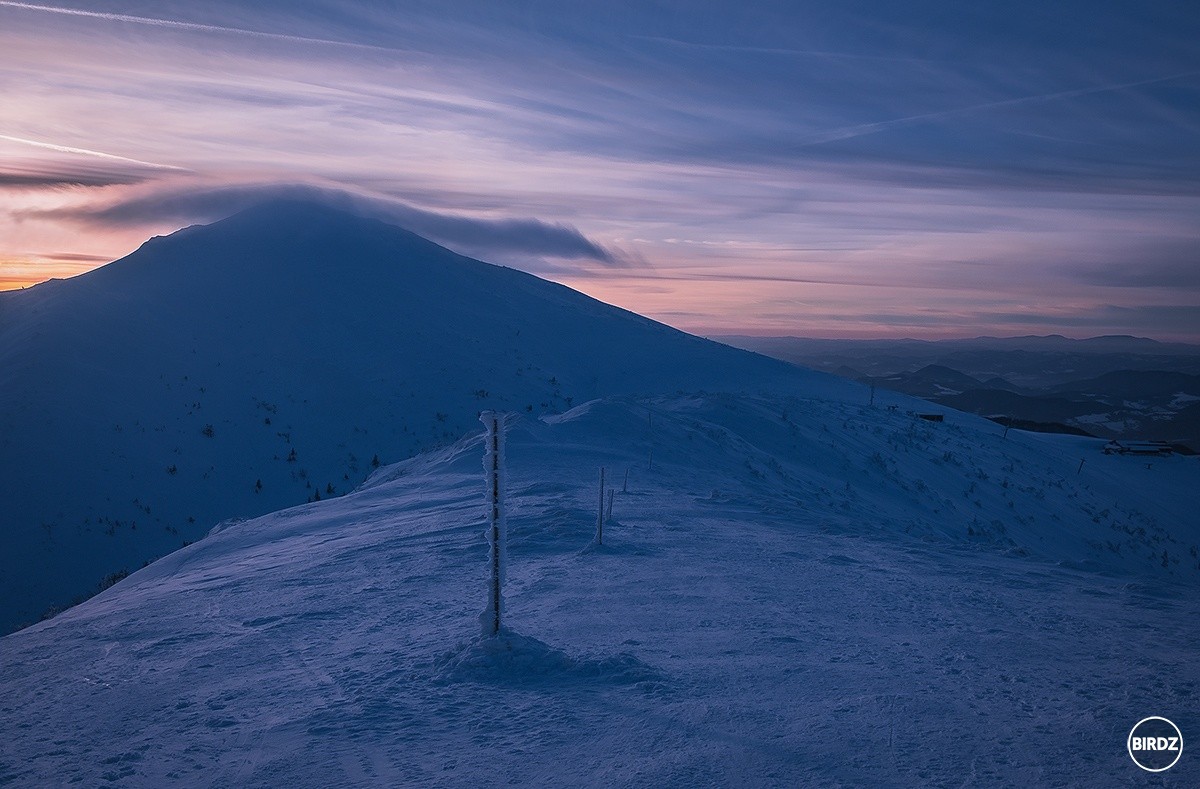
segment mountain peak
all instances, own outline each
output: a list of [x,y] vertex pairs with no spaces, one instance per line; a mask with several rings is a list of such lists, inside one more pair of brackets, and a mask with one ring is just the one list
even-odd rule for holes
[[[326,201],[293,197],[275,197],[252,204],[223,219],[201,227],[230,230],[243,229],[252,233],[264,233],[283,232],[309,236],[316,232],[348,232],[359,233],[378,232],[386,228],[390,232],[400,232],[417,239],[421,237],[400,226],[363,213],[348,203],[341,205]],[[420,239],[431,245],[431,241]]]
[[[864,398],[855,385],[691,336],[526,273],[459,255],[398,227],[322,203],[272,199],[210,225],[192,227],[146,244],[128,257],[45,290],[7,295],[0,338],[5,384],[0,390],[0,477],[6,485],[4,534],[0,534],[0,633],[86,591],[108,573],[131,567],[203,535],[214,522],[230,517],[258,514],[345,492],[365,479],[372,458],[397,459],[452,441],[478,428],[477,414],[486,408],[535,414],[565,410],[600,396],[734,390],[740,387]],[[33,566],[25,556],[54,557]],[[71,474],[61,471],[69,447]]]
[[229,216],[225,221],[232,219],[251,220],[272,223],[290,223],[312,221],[328,222],[345,221],[374,221],[353,210],[349,205],[337,206],[325,201],[295,197],[272,197],[252,204]]
[[[257,202],[213,223],[188,226],[170,234],[151,238],[132,254],[80,277],[102,287],[145,294],[201,287],[221,303],[245,295],[285,289],[297,281],[332,275],[356,277],[364,287],[372,280],[374,290],[389,282],[393,286],[416,286],[432,270],[452,260],[464,265],[489,266],[460,255],[396,224],[361,213],[351,206],[304,198],[278,197]],[[324,291],[306,293],[305,299],[324,299]]]

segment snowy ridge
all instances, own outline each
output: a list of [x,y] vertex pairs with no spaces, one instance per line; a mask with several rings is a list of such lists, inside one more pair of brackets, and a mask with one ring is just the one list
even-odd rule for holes
[[0,633],[37,620],[51,605],[64,606],[113,572],[131,570],[204,535],[216,521],[261,514],[352,490],[380,464],[406,458],[478,430],[477,413],[488,408],[536,415],[557,412],[598,396],[737,388],[862,398],[861,386],[701,339],[524,273],[466,258],[397,227],[312,204],[282,201],[149,241],[133,254],[88,274],[0,295],[0,478],[5,481],[5,505],[0,513]]
[[[519,418],[507,435],[511,499],[506,633],[494,641],[478,639],[476,616],[486,597],[479,437],[381,469],[354,493],[237,523],[156,562],[82,605],[1,640],[7,703],[0,714],[0,781],[23,787],[77,781],[85,785],[476,785],[497,780],[543,785],[1127,785],[1141,778],[1122,749],[1129,727],[1144,715],[1161,714],[1195,731],[1200,655],[1195,632],[1198,524],[1180,494],[1197,470],[1195,458],[1156,459],[1153,469],[1099,452],[1100,442],[980,428],[974,421],[930,424],[901,411],[798,397],[698,394],[594,401],[554,419]],[[618,492],[604,547],[591,550],[597,465],[608,466]],[[1187,756],[1169,775],[1170,786],[1195,784],[1200,774]]]

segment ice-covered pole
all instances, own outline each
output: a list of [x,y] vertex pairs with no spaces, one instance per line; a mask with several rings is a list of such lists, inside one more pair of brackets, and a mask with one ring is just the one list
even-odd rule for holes
[[500,632],[502,611],[502,586],[505,574],[506,554],[506,515],[504,505],[505,482],[504,447],[504,421],[502,416],[493,410],[480,413],[480,419],[486,427],[484,463],[488,511],[488,523],[486,534],[489,544],[488,606],[480,616],[483,636],[494,636]]
[[597,545],[602,545],[602,540],[605,492],[605,470],[602,466],[599,471],[599,493],[596,532],[595,541]]

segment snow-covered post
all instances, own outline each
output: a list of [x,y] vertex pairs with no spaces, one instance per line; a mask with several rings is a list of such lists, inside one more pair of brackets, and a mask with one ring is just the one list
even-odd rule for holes
[[605,520],[611,523],[615,489],[611,488],[607,492],[607,503]]
[[489,562],[488,607],[479,615],[484,637],[498,635],[501,629],[502,591],[506,560],[506,515],[504,507],[505,479],[504,448],[504,421],[501,415],[494,411],[485,411],[480,414],[480,421],[486,426],[484,465],[486,481],[488,512],[488,527],[485,535],[489,543]]
[[597,518],[596,533],[595,541],[597,545],[602,545],[603,520],[604,516],[605,494],[605,470],[602,466],[599,471],[599,492]]

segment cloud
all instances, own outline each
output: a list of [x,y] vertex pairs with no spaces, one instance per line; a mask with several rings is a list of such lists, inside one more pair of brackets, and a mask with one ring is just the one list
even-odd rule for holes
[[47,252],[34,256],[46,260],[61,260],[65,263],[107,263],[111,259],[108,255],[96,254],[84,254],[76,252]]
[[0,134],[0,140],[63,153],[82,155],[130,164],[153,169],[182,171],[186,168],[140,160],[90,149],[63,145],[2,134]]
[[487,219],[425,210],[394,200],[315,185],[314,184],[242,184],[203,189],[176,187],[135,193],[108,204],[25,212],[25,216],[72,220],[100,226],[143,226],[167,222],[190,223],[214,221],[260,203],[278,199],[311,201],[397,224],[413,232],[470,254],[495,255],[529,255],[565,259],[588,259],[611,265],[621,262],[614,254],[569,225],[545,222],[534,218],[506,219]]
[[873,61],[887,61],[917,63],[926,62],[926,59],[911,57],[894,57],[858,52],[799,49],[787,47],[772,47],[726,44],[703,43],[683,40],[662,36],[651,36],[635,34],[629,34],[629,38],[668,46],[720,52],[728,52],[738,54],[752,54],[785,57],[829,59],[853,59]]
[[0,189],[37,189],[71,187],[100,187],[137,184],[147,181],[150,176],[143,170],[76,165],[32,163],[28,164],[14,163],[0,166]]
[[[793,331],[829,331],[832,336],[842,335],[846,326],[865,331],[863,336],[886,337],[904,336],[912,331],[949,336],[968,336],[984,327],[1000,335],[1031,333],[1063,333],[1075,336],[1134,333],[1196,343],[1196,326],[1200,325],[1200,305],[1163,304],[1159,305],[1127,305],[1097,304],[1064,309],[1016,309],[958,308],[947,310],[898,307],[888,311],[855,311],[831,308],[815,311],[799,321],[779,316],[764,322],[747,321],[744,325],[778,335]],[[702,323],[707,317],[696,313],[682,312],[673,314],[658,313],[655,317],[675,317],[685,322]],[[709,333],[729,333],[727,329]],[[725,327],[738,325],[726,322]]]
[[1122,288],[1165,288],[1196,291],[1200,290],[1200,251],[1194,238],[1177,239],[1152,239],[1094,251],[1095,262],[1071,265],[1067,272],[1079,281],[1094,285]]
[[1141,305],[1130,306],[1126,305],[1103,304],[1062,314],[1048,314],[1033,312],[999,312],[982,315],[984,319],[997,324],[1010,323],[1014,324],[1037,325],[1052,328],[1075,328],[1108,334],[1130,331],[1146,332],[1161,336],[1190,337],[1194,343],[1196,336],[1196,327],[1200,325],[1200,305],[1173,304]]
[[149,17],[108,12],[91,11],[80,9],[0,0],[0,6],[42,13],[95,19],[99,20],[197,32],[229,34],[276,40],[293,43],[326,45],[388,51],[398,51],[392,48],[324,38],[303,36],[229,26],[197,23],[156,17]]
[[1193,70],[1141,80],[1121,82],[1020,96],[866,123],[822,130],[812,133],[797,143],[801,146],[819,145],[831,142],[884,132],[898,126],[939,120],[1028,104],[1037,104],[1153,85],[1198,76],[1200,71]]
[[[976,321],[976,335],[1004,316],[978,312],[967,296],[981,289],[998,303],[1027,305],[1123,303],[1178,286],[1186,302],[1196,293],[1195,257],[1130,241],[1170,238],[1197,244],[1200,188],[1200,86],[1195,55],[1200,19],[1187,4],[1105,4],[1100,8],[1022,0],[1003,8],[972,4],[825,3],[653,3],[573,4],[569,9],[459,0],[405,5],[269,0],[142,3],[32,0],[0,5],[0,62],[13,73],[2,126],[38,155],[57,156],[67,177],[81,160],[114,168],[114,188],[42,195],[10,185],[3,210],[46,210],[71,198],[90,206],[61,212],[62,223],[0,223],[0,249],[124,249],[147,234],[224,216],[255,201],[289,193],[283,182],[342,186],[351,193],[324,199],[401,225],[470,255],[610,290],[636,309],[688,302],[690,320],[756,321],[767,294],[854,293],[835,307],[853,320],[881,288],[897,309],[932,302]],[[189,178],[147,169],[154,183],[119,185],[120,172],[134,164],[106,157],[117,154],[189,167]],[[782,329],[813,308],[791,304],[772,318]],[[668,288],[679,296],[636,303],[637,289]]]

